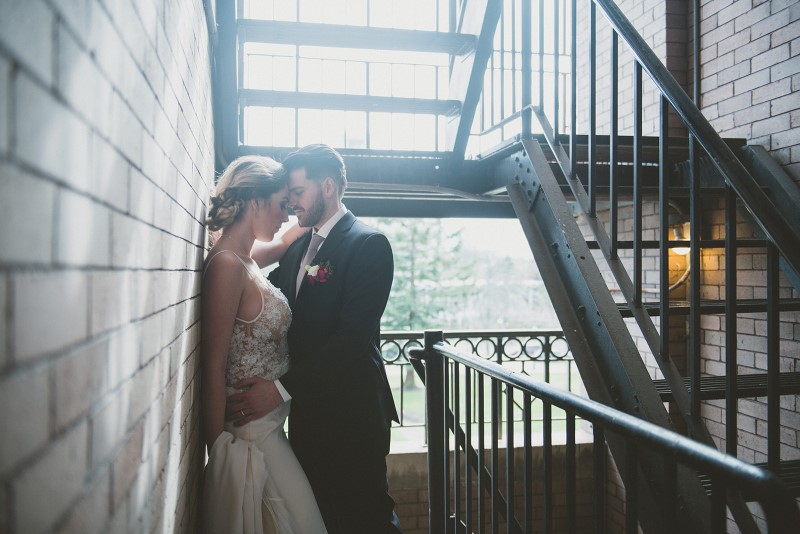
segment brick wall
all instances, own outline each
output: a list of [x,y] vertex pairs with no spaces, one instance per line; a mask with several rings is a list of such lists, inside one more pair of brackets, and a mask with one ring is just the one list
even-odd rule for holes
[[[739,400],[740,413],[738,417],[738,456],[748,462],[766,462],[766,434],[767,408],[766,397]],[[742,314],[737,321],[737,365],[739,374],[765,373],[767,369],[766,313]],[[766,251],[762,248],[752,248],[740,251],[737,257],[737,299],[766,299]],[[725,363],[725,331],[724,316],[704,316],[701,325],[703,329],[701,370],[710,375],[723,375]],[[780,312],[780,371],[785,372],[800,370],[800,312]],[[800,459],[800,423],[796,394],[781,398],[781,459]],[[702,252],[703,274],[701,289],[703,298],[726,299],[724,281],[725,258],[723,249],[707,249]],[[721,449],[725,449],[725,401],[709,401],[703,405],[703,414],[708,422],[709,430]],[[705,211],[704,223],[713,239],[724,239],[724,216],[723,201]],[[780,298],[797,299],[800,295],[780,273]],[[740,219],[736,236],[741,238],[754,238],[753,230]]]
[[765,147],[795,181],[800,183],[800,53],[800,3],[796,0],[705,0],[701,7],[701,110],[723,137],[738,137],[747,139],[748,143]]
[[[390,484],[390,493],[396,502],[396,511],[405,534],[428,534],[427,453],[421,452],[392,454],[387,461]],[[575,526],[578,533],[593,532],[592,515],[592,443],[577,443],[576,448],[576,509]],[[551,528],[556,532],[565,532],[567,527],[565,468],[566,450],[565,445],[554,445],[552,449],[553,503]],[[533,460],[532,469],[534,474],[533,497],[534,531],[539,532],[543,530],[544,512],[544,448],[535,446],[532,450]],[[524,524],[523,472],[524,449],[515,449],[515,507],[517,520]],[[501,493],[506,495],[505,467],[506,449],[500,449],[499,456]],[[471,479],[473,502],[471,509],[473,526],[477,524],[477,479]],[[461,480],[461,519],[465,519],[465,479],[462,471]],[[484,513],[486,518],[491,518],[491,499],[484,491]],[[487,446],[485,465],[491,467],[490,452]],[[505,531],[505,523],[500,516],[500,531]],[[488,519],[485,525],[487,531],[491,530],[491,523]],[[451,513],[454,511],[451,490]],[[462,470],[464,459],[461,455]]]
[[204,456],[197,419],[199,271],[204,252],[203,206],[213,177],[213,143],[207,27],[202,2],[149,0],[8,0],[0,3],[0,210],[4,215],[0,238],[0,533],[196,532],[195,508]]
[[[690,74],[687,47],[687,2],[675,0],[619,0],[617,5],[676,79],[685,87]],[[611,27],[598,7],[597,12],[597,129],[596,133],[607,136],[610,132],[610,103]],[[578,134],[588,134],[589,95],[588,91],[589,27],[589,10],[587,1],[585,9],[579,6],[577,23],[579,37],[578,50]],[[633,115],[633,56],[620,38],[619,43],[618,77],[619,83],[619,135],[633,135]],[[659,93],[645,73],[643,79],[643,135],[657,135],[659,127]],[[670,135],[686,135],[677,118],[670,118]]]

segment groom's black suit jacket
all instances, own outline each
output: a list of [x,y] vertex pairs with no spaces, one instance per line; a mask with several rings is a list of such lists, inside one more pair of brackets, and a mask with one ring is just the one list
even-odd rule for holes
[[318,251],[312,265],[328,263],[332,269],[327,281],[311,284],[305,278],[295,297],[296,277],[310,240],[310,232],[290,246],[279,265],[268,277],[287,297],[293,313],[289,334],[290,370],[280,380],[292,397],[289,431],[292,445],[306,450],[310,447],[329,448],[347,447],[350,440],[385,433],[397,415],[380,351],[380,319],[387,301],[393,278],[393,256],[389,242],[384,235],[360,222],[350,211],[334,226]]

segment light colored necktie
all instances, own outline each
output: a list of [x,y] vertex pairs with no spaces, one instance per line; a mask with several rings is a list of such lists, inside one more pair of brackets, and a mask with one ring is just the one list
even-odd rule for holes
[[317,252],[325,238],[315,232],[314,232],[311,237],[310,243],[305,255],[302,259],[297,277],[296,286],[296,295],[299,291],[303,278],[307,274],[305,267],[311,264]]

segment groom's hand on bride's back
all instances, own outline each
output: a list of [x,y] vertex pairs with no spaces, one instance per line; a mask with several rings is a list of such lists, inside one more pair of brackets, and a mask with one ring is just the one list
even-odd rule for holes
[[274,382],[258,377],[252,377],[232,385],[237,389],[243,390],[227,397],[226,402],[226,420],[233,422],[234,426],[241,426],[255,420],[259,419],[272,411],[284,401]]

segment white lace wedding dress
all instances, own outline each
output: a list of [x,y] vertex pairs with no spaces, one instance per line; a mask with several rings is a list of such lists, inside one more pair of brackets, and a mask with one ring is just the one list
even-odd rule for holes
[[[213,444],[205,471],[203,506],[203,525],[206,534],[310,534],[325,533],[325,528],[310,485],[286,438],[283,427],[290,410],[290,400],[264,417],[240,427],[226,423],[225,430]],[[279,379],[289,368],[287,334],[291,319],[291,311],[284,295],[237,255],[261,292],[262,306],[260,314],[251,321],[236,319],[229,351],[226,373],[227,394],[236,392],[231,385],[245,378],[259,376],[269,380]]]

